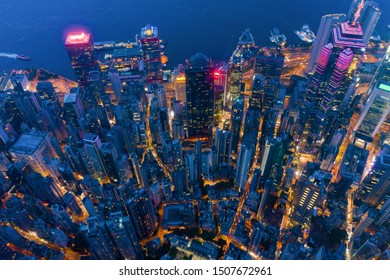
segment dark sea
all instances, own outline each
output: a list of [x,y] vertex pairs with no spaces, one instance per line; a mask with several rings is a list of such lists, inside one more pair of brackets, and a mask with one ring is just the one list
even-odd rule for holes
[[[293,31],[301,28],[303,24],[308,24],[316,34],[322,15],[333,13],[347,13],[352,0],[136,0],[0,0],[0,70],[41,67],[67,77],[74,78],[64,45],[67,32],[82,28],[91,32],[95,41],[126,40],[133,40],[142,27],[149,23],[158,27],[161,38],[168,41],[166,53],[169,58],[168,69],[172,68],[200,50],[215,61],[227,60],[234,49],[238,39],[244,29],[250,28],[258,45],[270,45],[269,34],[274,27],[279,28],[281,33],[286,35],[288,44],[295,44],[301,41]],[[387,27],[390,23],[390,0],[377,0],[383,11],[377,30],[382,37],[389,38],[390,33]],[[6,54],[24,54],[31,57],[31,62],[24,62],[4,56]]]

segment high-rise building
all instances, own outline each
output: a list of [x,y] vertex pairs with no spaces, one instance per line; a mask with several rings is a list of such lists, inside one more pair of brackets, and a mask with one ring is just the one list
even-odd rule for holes
[[80,230],[87,241],[89,245],[90,249],[97,258],[103,260],[113,260],[117,259],[117,253],[116,249],[109,232],[103,220],[99,220],[97,216],[87,218],[86,224],[80,225]]
[[186,171],[183,169],[179,169],[181,170],[177,170],[172,173],[173,183],[173,184],[175,188],[174,192],[177,197],[177,198],[182,199],[187,189],[188,184]]
[[67,124],[67,125],[71,125],[76,128],[80,128],[80,119],[85,118],[85,113],[82,102],[78,93],[72,93],[74,94],[69,94],[65,95],[63,109],[64,107],[64,117]]
[[186,82],[185,69],[183,65],[181,64],[179,64],[177,68],[176,66],[173,72],[173,80],[175,90],[176,98],[176,99],[183,102],[186,102]]
[[125,260],[139,260],[143,259],[142,251],[139,242],[132,224],[128,216],[123,216],[122,212],[116,212],[110,214],[110,220],[106,221],[106,224],[109,231],[114,242],[115,246]]
[[101,141],[98,135],[93,134],[89,133],[85,133],[83,141],[84,145],[83,149],[84,155],[83,160],[88,170],[89,174],[93,177],[98,180],[108,180],[108,176],[106,171],[104,167],[103,159],[99,151],[102,145]]
[[232,142],[232,150],[236,153],[238,153],[238,146],[240,139],[240,135],[244,113],[244,101],[243,97],[238,97],[240,98],[237,98],[232,107],[231,118],[231,122]]
[[140,38],[140,42],[143,54],[143,58],[145,62],[146,78],[146,82],[151,84],[154,83],[162,83],[163,79],[162,65],[161,56],[161,51],[160,40],[157,27],[147,24],[141,31]]
[[212,130],[214,113],[214,74],[210,59],[203,54],[198,53],[187,60],[186,77],[186,90],[188,137],[191,138],[211,138],[212,134]]
[[328,110],[336,111],[339,109],[340,105],[344,98],[345,90],[340,92],[340,88],[343,82],[351,64],[354,56],[352,49],[348,48],[342,51],[337,60],[335,68],[329,81],[321,104],[319,108],[327,114]]
[[273,181],[271,180],[266,180],[259,205],[258,208],[256,215],[257,220],[258,219],[262,219],[264,215],[265,209],[267,205],[270,194],[272,189],[273,183]]
[[65,44],[66,49],[68,53],[71,63],[73,69],[75,73],[77,79],[81,86],[87,85],[89,73],[90,71],[95,69],[97,65],[96,60],[94,53],[93,42],[91,34],[86,33],[82,32],[72,33],[68,34]]
[[157,222],[152,201],[147,190],[143,188],[134,192],[132,198],[128,200],[125,204],[126,210],[136,232],[139,238],[149,237],[153,235],[154,231],[156,230]]
[[376,160],[370,171],[364,179],[362,183],[362,187],[358,195],[358,197],[366,203],[372,205],[370,206],[376,207],[384,201],[386,196],[390,193],[390,148],[386,145],[382,150],[380,154],[375,160]]
[[322,17],[321,21],[312,50],[306,71],[309,73],[313,72],[316,68],[319,61],[320,55],[321,57],[321,52],[324,46],[329,43],[330,34],[335,25],[342,22],[346,22],[347,18],[346,14],[329,14],[331,15],[326,15]]
[[115,148],[113,144],[108,142],[109,143],[103,143],[100,147],[99,149],[101,158],[103,163],[103,166],[110,181],[111,182],[115,183],[119,183],[120,182],[120,178],[119,173],[117,167],[117,162],[119,158],[119,157]]
[[367,93],[369,97],[366,103],[358,121],[355,127],[355,137],[364,141],[371,142],[380,128],[384,121],[386,121],[387,117],[390,113],[390,47],[389,47],[383,59],[381,64],[376,73]]
[[12,97],[13,101],[21,115],[24,122],[31,128],[35,128],[41,130],[45,130],[42,122],[42,118],[41,107],[39,102],[34,93],[27,91],[20,90],[22,91],[15,91]]
[[236,168],[235,183],[241,193],[243,192],[246,184],[247,184],[249,173],[253,160],[255,149],[253,145],[247,146],[244,144],[241,146],[239,154]]
[[301,224],[309,223],[312,216],[316,208],[322,209],[322,205],[326,196],[326,184],[324,180],[324,172],[320,171],[316,171],[312,176],[303,181],[299,181],[294,195],[294,199],[290,218],[294,221]]
[[31,195],[39,199],[44,202],[51,204],[62,204],[62,192],[59,187],[55,184],[53,179],[50,177],[44,177],[40,174],[35,172],[25,177],[25,180],[31,193]]
[[217,127],[215,138],[215,144],[217,156],[217,168],[223,165],[228,165],[231,151],[232,147],[232,133],[228,131],[222,130],[218,128]]
[[43,176],[47,176],[50,175],[50,171],[44,160],[58,158],[58,156],[52,145],[50,141],[49,135],[45,132],[31,130],[30,132],[23,134],[18,138],[13,146],[9,150],[10,153],[15,162],[19,162],[23,161],[29,164],[35,172],[39,173]]

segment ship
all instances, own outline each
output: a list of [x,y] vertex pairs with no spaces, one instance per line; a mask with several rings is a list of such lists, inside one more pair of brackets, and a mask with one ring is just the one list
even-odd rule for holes
[[295,35],[296,33],[300,39],[305,42],[309,43],[313,43],[316,38],[315,34],[314,33],[310,28],[309,25],[305,24],[301,29],[300,31],[295,31]]
[[19,60],[27,61],[29,61],[32,59],[30,57],[22,54],[20,54],[15,57]]
[[280,47],[284,47],[285,43],[286,45],[286,40],[287,40],[285,35],[284,34],[280,34],[280,32],[278,28],[274,28],[271,32],[271,36],[269,38],[271,42],[279,46]]

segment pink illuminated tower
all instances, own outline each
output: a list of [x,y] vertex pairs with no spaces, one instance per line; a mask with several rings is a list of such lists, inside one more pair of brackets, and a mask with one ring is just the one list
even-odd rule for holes
[[342,100],[343,96],[337,97],[339,89],[343,82],[354,57],[353,51],[349,48],[342,52],[339,56],[334,70],[330,80],[327,87],[324,97],[321,104],[321,110],[326,112],[330,109],[338,110],[339,104]]

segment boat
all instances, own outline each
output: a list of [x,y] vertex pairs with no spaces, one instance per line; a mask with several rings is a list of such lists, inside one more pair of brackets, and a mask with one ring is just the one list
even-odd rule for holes
[[29,61],[32,59],[30,57],[22,54],[20,54],[15,57],[19,60],[27,61]]
[[278,28],[274,28],[271,32],[271,36],[269,38],[272,43],[274,43],[280,47],[284,47],[285,43],[286,45],[286,40],[287,40],[285,35],[284,34],[280,34],[280,32]]
[[314,33],[310,28],[309,25],[305,24],[301,29],[300,31],[295,31],[295,35],[296,33],[300,39],[305,42],[309,43],[313,43],[316,38],[315,34]]

